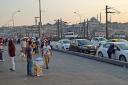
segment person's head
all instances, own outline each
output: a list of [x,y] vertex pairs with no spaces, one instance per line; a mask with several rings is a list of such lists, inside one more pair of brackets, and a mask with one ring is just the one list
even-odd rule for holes
[[28,47],[32,45],[32,42],[30,41],[28,41],[27,44]]
[[11,39],[9,39],[9,41],[8,45],[10,46],[14,45],[13,40]]
[[47,40],[44,42],[46,46],[48,45],[48,41]]
[[114,43],[113,44],[112,42],[111,47],[114,47]]
[[3,41],[2,37],[1,39],[0,37],[0,43],[4,42]]

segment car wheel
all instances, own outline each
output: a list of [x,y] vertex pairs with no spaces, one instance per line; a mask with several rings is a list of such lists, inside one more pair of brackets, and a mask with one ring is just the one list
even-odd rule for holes
[[100,57],[104,57],[102,52],[99,52],[98,55]]
[[122,55],[119,57],[119,59],[120,61],[127,62],[126,57]]

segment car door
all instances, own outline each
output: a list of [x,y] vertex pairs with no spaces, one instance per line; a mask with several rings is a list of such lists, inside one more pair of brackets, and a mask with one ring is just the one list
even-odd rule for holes
[[115,48],[115,54],[113,56],[114,59],[119,60],[119,57],[121,53],[121,49],[117,46],[115,46],[114,50]]
[[75,51],[80,52],[80,49],[78,40],[75,40]]
[[60,50],[61,48],[61,46],[62,40],[59,40],[57,45]]
[[70,45],[69,50],[74,51],[75,51],[75,40],[72,40]]
[[111,44],[112,43],[105,43],[107,44],[103,44],[103,46],[102,50],[103,56],[108,58],[108,54],[107,51]]

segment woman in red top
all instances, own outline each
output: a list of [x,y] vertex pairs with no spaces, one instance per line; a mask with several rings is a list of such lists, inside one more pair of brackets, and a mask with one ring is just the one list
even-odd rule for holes
[[15,61],[14,63],[15,51],[16,51],[15,46],[13,40],[10,39],[8,45],[8,50],[11,62],[11,66],[12,65],[10,69],[12,71],[16,70],[15,69]]

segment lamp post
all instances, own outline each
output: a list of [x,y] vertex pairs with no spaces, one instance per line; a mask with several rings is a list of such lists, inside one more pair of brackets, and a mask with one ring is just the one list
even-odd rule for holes
[[60,20],[59,19],[57,20],[53,20],[57,22],[55,23],[57,27],[57,32],[56,33],[58,41],[60,38]]
[[35,24],[37,27],[37,18],[40,18],[38,17],[34,17],[35,19]]
[[39,37],[41,37],[41,29],[42,25],[41,16],[41,1],[39,0],[39,16],[40,20],[39,25]]
[[12,22],[14,28],[15,25],[14,24],[14,17],[16,14],[17,13],[22,11],[18,10],[12,14],[12,20],[13,24]]
[[78,15],[80,19],[80,24],[81,22],[81,15],[79,13],[75,12],[73,13]]
[[[81,15],[79,13],[75,12],[73,13],[78,15],[80,19],[80,24],[79,22],[80,25],[79,33],[80,37],[82,33],[81,32]],[[84,37],[84,36],[83,35],[83,37]]]

